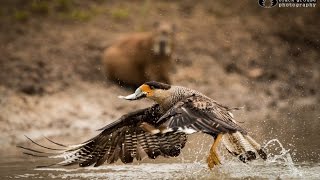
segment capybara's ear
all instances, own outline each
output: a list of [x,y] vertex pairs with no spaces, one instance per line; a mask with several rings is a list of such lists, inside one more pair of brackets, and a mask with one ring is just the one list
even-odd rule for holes
[[155,29],[159,27],[160,23],[159,21],[155,21],[153,24],[153,28],[155,28]]

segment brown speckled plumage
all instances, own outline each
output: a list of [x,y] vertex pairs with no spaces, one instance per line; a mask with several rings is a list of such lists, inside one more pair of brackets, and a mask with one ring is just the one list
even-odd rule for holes
[[[154,159],[159,156],[172,157],[179,155],[187,140],[187,135],[196,132],[202,132],[210,135],[216,138],[222,134],[223,136],[222,141],[227,149],[234,155],[239,156],[239,159],[245,162],[256,158],[256,154],[260,155],[264,160],[266,156],[260,145],[251,138],[244,129],[239,126],[234,119],[232,114],[231,109],[218,103],[210,98],[194,90],[178,86],[171,86],[166,84],[155,82],[146,82],[136,93],[146,93],[148,98],[152,99],[158,103],[150,107],[126,114],[117,120],[100,129],[101,133],[95,137],[81,144],[73,146],[67,146],[53,142],[63,148],[51,154],[19,146],[27,151],[26,154],[37,156],[46,156],[50,158],[64,158],[64,160],[53,165],[65,165],[78,164],[81,166],[99,166],[105,162],[110,163],[114,163],[119,159],[124,163],[131,163],[134,159],[140,160],[145,156]],[[143,92],[142,89],[149,92]],[[132,98],[132,94],[128,97]]]

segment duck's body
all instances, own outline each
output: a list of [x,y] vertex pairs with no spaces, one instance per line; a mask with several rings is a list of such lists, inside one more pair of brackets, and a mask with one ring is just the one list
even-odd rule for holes
[[[140,160],[143,155],[147,154],[149,158],[155,158],[159,156],[171,157],[179,155],[187,140],[187,134],[191,134],[197,132],[202,132],[213,136],[215,140],[210,152],[208,159],[208,164],[210,168],[220,163],[216,150],[218,144],[222,138],[226,148],[234,155],[239,156],[239,159],[245,162],[256,158],[256,154],[260,155],[262,159],[266,159],[266,155],[259,144],[254,141],[251,137],[247,135],[247,132],[236,123],[231,112],[231,109],[218,103],[212,99],[194,90],[179,86],[169,86],[171,85],[155,82],[149,82],[140,86],[135,93],[125,97],[120,97],[129,100],[136,100],[145,97],[155,100],[156,104],[148,108],[143,109],[124,115],[116,121],[100,129],[102,133],[82,144],[75,146],[65,146],[65,150],[49,157],[54,158],[64,158],[65,160],[56,164],[65,165],[78,163],[81,166],[88,166],[93,164],[98,166],[105,162],[112,163],[116,161],[120,158],[123,163],[130,163],[135,159]],[[23,149],[31,150],[28,147]]]

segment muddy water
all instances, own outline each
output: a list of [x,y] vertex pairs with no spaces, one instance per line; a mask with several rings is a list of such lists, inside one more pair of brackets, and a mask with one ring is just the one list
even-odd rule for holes
[[[119,163],[112,165],[104,165],[96,168],[94,167],[80,168],[76,166],[64,167],[35,168],[36,165],[43,164],[48,164],[53,163],[48,160],[22,157],[1,157],[0,168],[0,179],[89,179],[244,179],[242,178],[267,179],[320,179],[320,163],[294,163],[288,149],[287,151],[277,139],[272,139],[265,145],[268,152],[268,161],[259,160],[246,164],[241,163],[235,158],[228,156],[226,152],[220,149],[223,164],[210,171],[205,163],[205,159],[202,152],[208,147],[201,146],[196,150],[187,148],[185,152],[178,158],[152,160],[148,160],[141,163],[137,163],[126,165]],[[278,151],[272,151],[273,148],[278,149]]]
[[137,165],[106,165],[96,168],[92,167],[84,168],[73,167],[63,168],[59,167],[53,168],[46,168],[38,169],[32,168],[31,161],[24,161],[21,159],[13,159],[9,158],[7,162],[1,162],[0,167],[1,179],[221,179],[248,178],[271,179],[281,178],[282,179],[320,179],[320,164],[309,164],[307,163],[290,166],[284,163],[270,162],[257,162],[248,164],[244,164],[239,162],[228,162],[209,172],[205,163],[196,162],[190,163],[183,163],[179,162],[173,163],[144,163]]

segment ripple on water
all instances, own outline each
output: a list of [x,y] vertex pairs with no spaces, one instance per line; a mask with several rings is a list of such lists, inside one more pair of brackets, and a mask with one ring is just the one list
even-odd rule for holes
[[[41,171],[37,176],[45,176],[42,174],[47,174],[47,177],[54,179],[218,179],[241,178],[259,178],[274,179],[278,178],[285,179],[319,179],[320,168],[319,164],[305,164],[297,166],[295,171],[283,164],[258,162],[246,164],[239,162],[228,162],[213,170],[214,171],[209,171],[205,163],[192,163],[152,164],[148,163],[137,165],[113,165],[109,166],[105,165],[97,168],[92,167],[84,168],[67,169],[61,168],[51,168],[37,169],[37,171]],[[33,174],[32,178],[36,178],[34,174]]]
[[[235,158],[228,158],[223,155],[223,164],[215,168],[211,171],[208,170],[207,165],[203,162],[171,163],[142,163],[138,165],[105,165],[98,167],[77,168],[73,167],[42,168],[26,171],[25,167],[31,165],[22,161],[14,164],[20,164],[15,171],[14,175],[6,176],[7,178],[40,179],[107,179],[241,179],[245,178],[262,179],[320,179],[320,164],[312,164],[306,163],[294,164],[290,154],[276,138],[268,142],[265,146],[268,156],[268,161],[258,160],[245,164],[239,161]],[[3,163],[1,167],[5,167]]]

